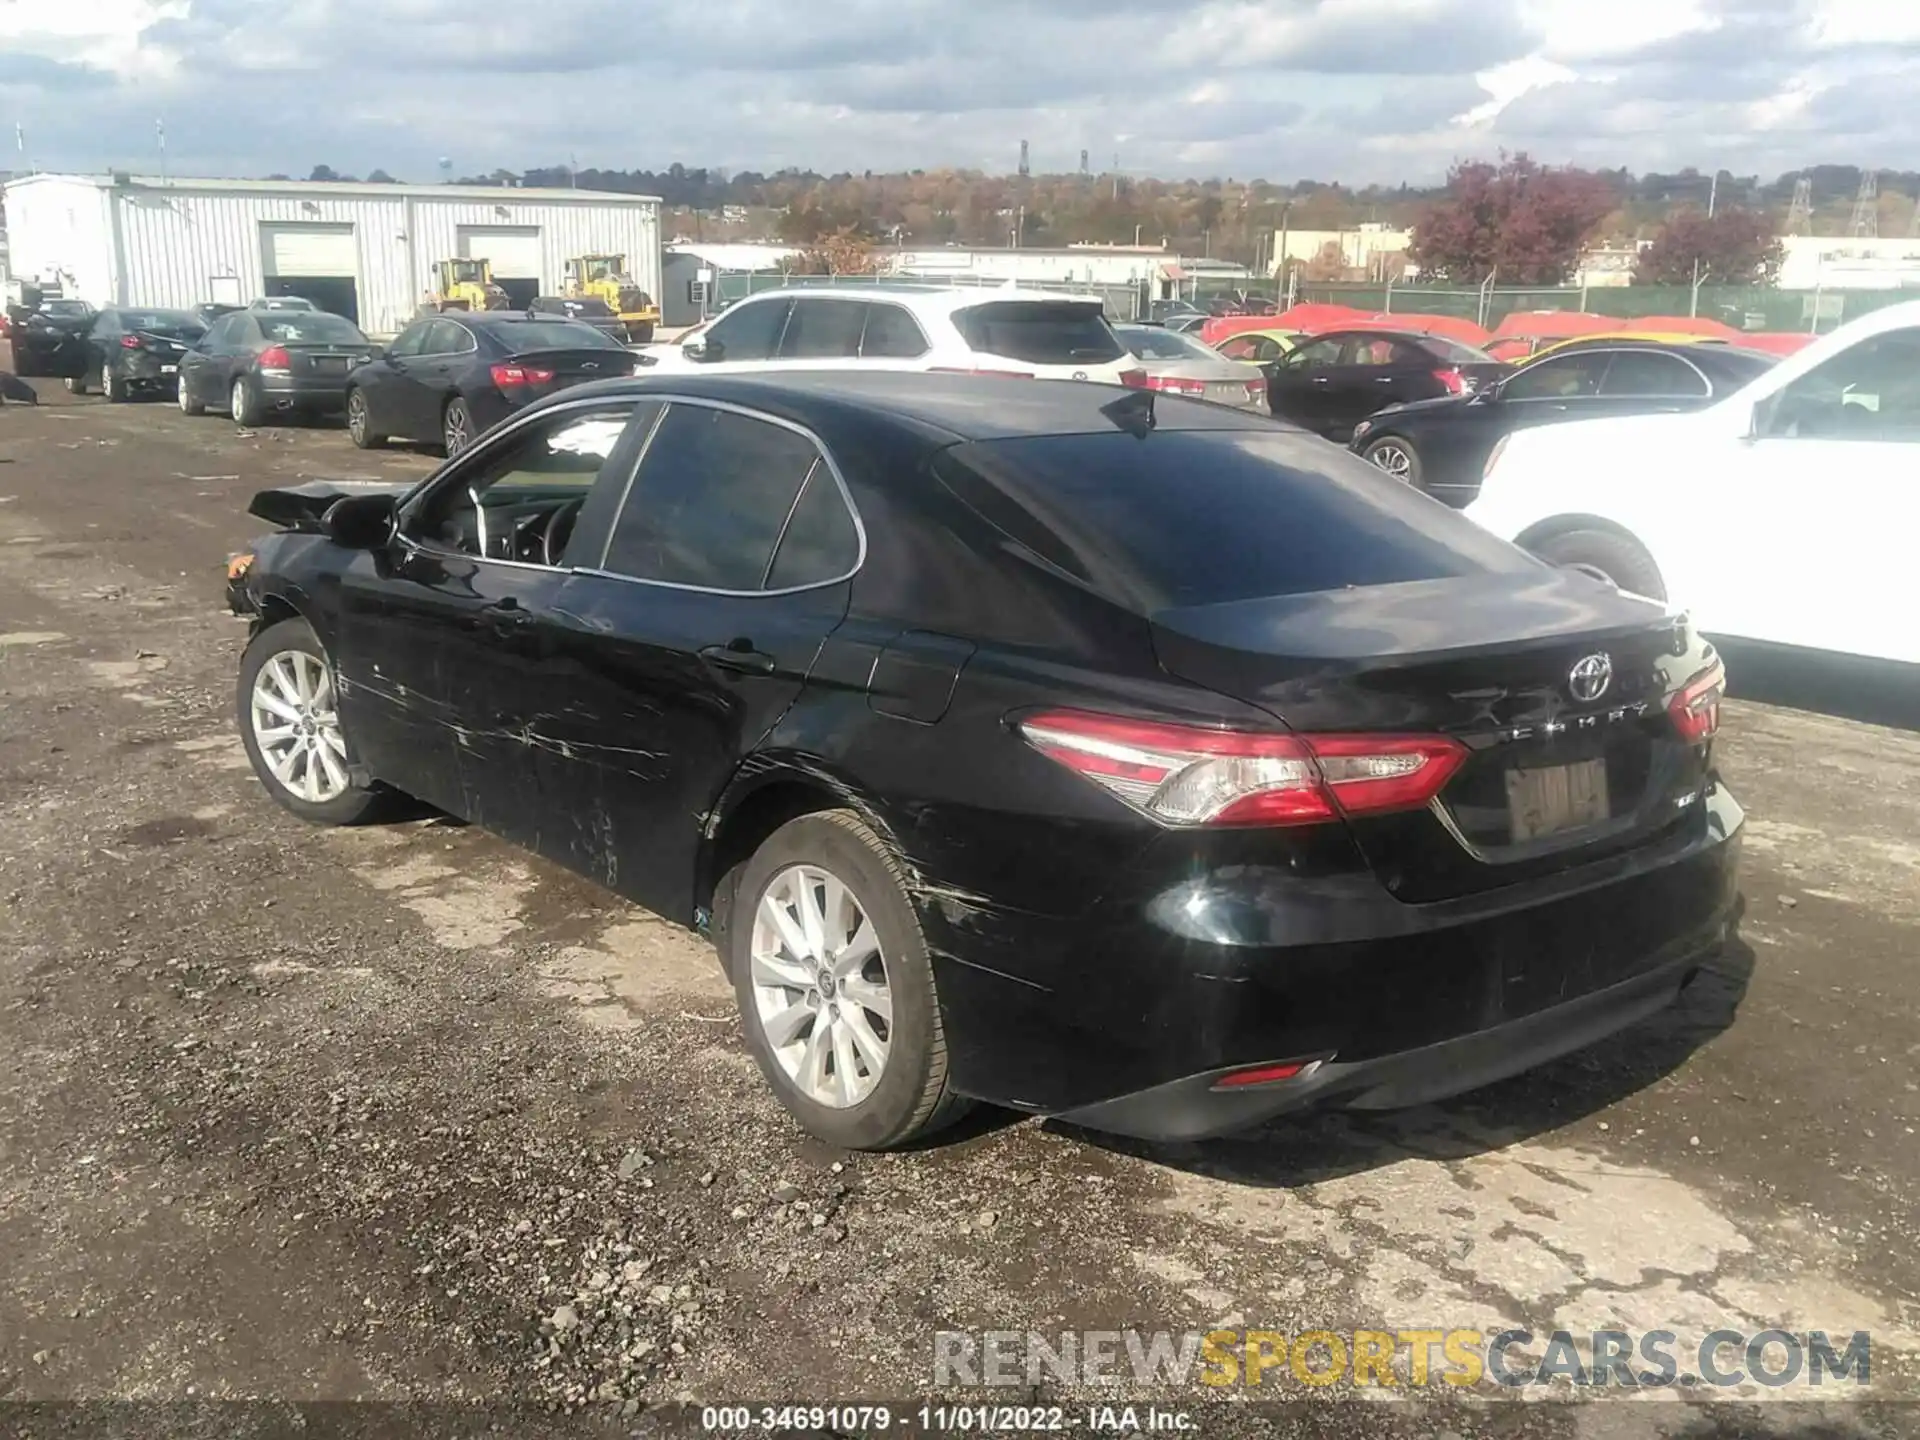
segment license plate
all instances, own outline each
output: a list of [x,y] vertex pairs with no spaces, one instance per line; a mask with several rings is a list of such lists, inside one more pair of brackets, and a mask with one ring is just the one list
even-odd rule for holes
[[1512,839],[1516,844],[1604,821],[1611,816],[1604,757],[1569,764],[1507,771],[1506,780]]
[[171,364],[163,364],[160,368],[162,375],[168,375],[177,373],[177,365]]
[[347,368],[348,361],[343,357],[318,357],[315,361],[316,368],[325,371],[335,371],[344,372]]

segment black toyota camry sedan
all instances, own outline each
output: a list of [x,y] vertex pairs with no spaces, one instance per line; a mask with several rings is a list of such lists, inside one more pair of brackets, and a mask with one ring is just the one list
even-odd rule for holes
[[1476,1087],[1600,1039],[1670,1003],[1727,936],[1743,814],[1712,765],[1723,671],[1684,617],[1502,543],[1359,459],[1258,415],[1142,391],[989,377],[819,373],[635,378],[573,388],[529,407],[406,491],[314,484],[260,493],[251,511],[283,528],[235,562],[229,598],[253,623],[236,685],[239,730],[262,783],[285,808],[313,822],[360,822],[396,790],[495,831],[715,940],[766,1081],[809,1131],[846,1147],[892,1146],[938,1129],[972,1098],[1148,1138],[1213,1136],[1310,1104],[1397,1107]]

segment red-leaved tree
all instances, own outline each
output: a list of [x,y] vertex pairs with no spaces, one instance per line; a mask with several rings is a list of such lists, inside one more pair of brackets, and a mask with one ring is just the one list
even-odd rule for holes
[[1672,217],[1638,258],[1633,279],[1640,284],[1691,284],[1697,272],[1702,283],[1731,284],[1772,284],[1782,262],[1782,247],[1769,214],[1740,207],[1726,207],[1710,217],[1701,211],[1686,211]]
[[1502,155],[1500,162],[1472,161],[1457,163],[1449,172],[1447,197],[1430,208],[1415,225],[1409,254],[1424,276],[1477,285],[1492,274],[1500,284],[1556,285],[1564,282],[1597,226],[1613,207],[1615,199],[1604,179],[1587,171],[1543,167],[1523,154]]

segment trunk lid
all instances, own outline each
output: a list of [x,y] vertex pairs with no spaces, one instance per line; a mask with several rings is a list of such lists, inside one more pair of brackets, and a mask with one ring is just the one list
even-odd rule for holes
[[[1574,573],[1544,568],[1532,579],[1493,575],[1361,587],[1163,611],[1152,617],[1155,646],[1162,668],[1186,680],[1258,705],[1298,732],[1387,732],[1449,735],[1467,746],[1470,756],[1428,809],[1348,819],[1355,841],[1387,889],[1409,903],[1439,900],[1492,888],[1649,841],[1682,820],[1706,779],[1704,754],[1681,740],[1666,710],[1667,700],[1704,665],[1683,617]],[[1595,692],[1592,678],[1603,667],[1607,684]]]
[[301,377],[344,380],[348,372],[373,359],[371,343],[324,342],[290,343],[281,342],[280,346],[289,356],[291,374]]

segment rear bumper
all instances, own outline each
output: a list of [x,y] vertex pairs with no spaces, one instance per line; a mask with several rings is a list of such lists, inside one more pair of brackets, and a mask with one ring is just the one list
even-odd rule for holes
[[[1309,1105],[1391,1108],[1473,1089],[1587,1045],[1670,1003],[1692,971],[1725,943],[1736,902],[1742,809],[1716,783],[1684,826],[1658,843],[1570,870],[1456,900],[1414,905],[1393,899],[1368,875],[1321,882],[1276,864],[1189,865],[1107,919],[1057,920],[922,907],[921,919],[934,960],[956,1087],[991,1102],[1151,1139],[1191,1139],[1227,1133]],[[1221,1073],[1268,1064],[1318,1061],[1311,1073],[1265,1085],[1215,1091]]]
[[171,387],[177,383],[179,357],[164,358],[130,351],[121,361],[115,373],[130,386],[153,387]]
[[253,376],[254,382],[263,401],[278,408],[311,408],[316,409],[343,408],[348,377],[343,373],[336,376]]

